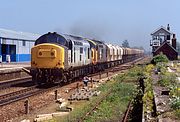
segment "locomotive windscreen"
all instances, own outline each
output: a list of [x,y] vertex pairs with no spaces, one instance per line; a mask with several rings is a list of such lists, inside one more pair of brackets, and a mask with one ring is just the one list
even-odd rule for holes
[[68,43],[66,39],[62,36],[56,33],[48,33],[40,37],[35,41],[35,45],[41,44],[44,43],[51,43],[64,46],[68,47]]

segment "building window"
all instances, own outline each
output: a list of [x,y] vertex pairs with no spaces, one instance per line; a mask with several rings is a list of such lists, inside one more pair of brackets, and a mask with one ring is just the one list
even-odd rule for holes
[[2,44],[6,44],[6,39],[2,38]]
[[24,46],[26,46],[26,41],[23,41],[22,44]]
[[167,40],[170,40],[170,35],[167,35]]
[[153,40],[157,40],[157,36],[153,36]]
[[160,46],[160,41],[153,41],[153,46]]

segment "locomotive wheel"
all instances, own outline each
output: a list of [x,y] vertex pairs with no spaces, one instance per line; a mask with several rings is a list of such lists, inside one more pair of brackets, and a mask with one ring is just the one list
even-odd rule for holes
[[38,75],[37,74],[33,76],[32,79],[34,83],[35,84],[39,86],[42,85],[41,80],[42,82],[42,78]]
[[63,75],[63,82],[66,83],[68,82],[67,76],[65,75]]
[[36,75],[34,76],[32,76],[32,80],[34,84],[37,84],[37,79]]
[[54,83],[60,83],[61,81],[58,77],[54,77],[53,79]]

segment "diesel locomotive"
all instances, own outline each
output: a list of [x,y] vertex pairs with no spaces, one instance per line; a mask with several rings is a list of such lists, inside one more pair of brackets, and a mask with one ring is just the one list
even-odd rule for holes
[[131,61],[143,56],[144,51],[139,49],[125,48],[117,45],[107,44],[101,41],[72,35],[53,33],[48,33],[43,35],[36,40],[34,46],[31,50],[31,69],[30,71],[34,82],[40,85],[46,83],[55,83],[66,82],[70,80],[78,77],[82,77],[89,74],[104,70],[104,69],[108,68],[127,62]]

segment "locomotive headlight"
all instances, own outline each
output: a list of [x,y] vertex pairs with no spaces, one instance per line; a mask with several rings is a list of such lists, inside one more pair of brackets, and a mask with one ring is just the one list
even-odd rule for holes
[[42,54],[42,52],[39,52],[40,57]]
[[55,49],[52,49],[50,53],[50,56],[53,58],[55,58],[57,54],[55,53],[57,53]]
[[61,60],[59,60],[57,64],[57,65],[61,65]]
[[32,61],[32,65],[36,65],[38,64],[34,61]]
[[51,56],[54,56],[54,52],[51,52]]
[[32,64],[35,64],[35,61],[32,61]]

